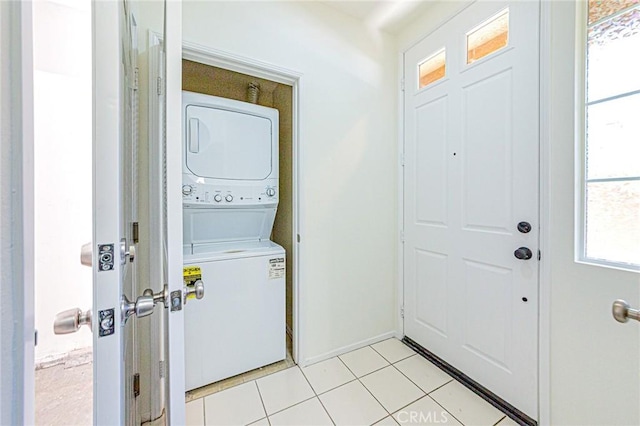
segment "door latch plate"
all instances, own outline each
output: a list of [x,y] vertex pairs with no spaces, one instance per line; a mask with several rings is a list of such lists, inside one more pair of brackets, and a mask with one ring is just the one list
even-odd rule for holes
[[99,318],[98,328],[99,330],[99,337],[103,337],[108,336],[114,334],[115,328],[115,320],[114,316],[115,310],[113,307],[112,309],[100,310],[98,318]]
[[114,269],[114,244],[98,244],[98,267],[99,271],[110,271]]
[[182,291],[180,290],[175,290],[177,291],[172,291],[170,294],[170,309],[172,312],[175,311],[180,311],[182,308]]

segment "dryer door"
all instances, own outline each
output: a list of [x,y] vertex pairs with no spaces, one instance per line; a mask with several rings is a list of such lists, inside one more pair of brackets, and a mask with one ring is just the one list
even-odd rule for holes
[[272,152],[274,148],[272,140],[273,123],[269,119],[249,114],[216,108],[193,105],[187,105],[186,110],[185,130],[186,142],[186,166],[195,176],[217,179],[242,180],[262,180],[268,178],[272,171]]

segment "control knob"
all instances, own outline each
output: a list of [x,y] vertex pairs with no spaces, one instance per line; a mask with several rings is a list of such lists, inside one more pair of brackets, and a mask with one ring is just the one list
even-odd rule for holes
[[276,191],[275,190],[274,188],[267,188],[266,191],[267,196],[271,197],[275,196]]
[[215,202],[221,202],[222,200],[222,196],[219,194],[215,194],[213,198]]
[[183,185],[182,187],[182,191],[183,195],[187,196],[192,194],[193,190],[193,188],[189,185]]
[[229,196],[228,194],[225,198],[225,200],[228,202],[232,202],[233,200],[233,196],[229,194]]

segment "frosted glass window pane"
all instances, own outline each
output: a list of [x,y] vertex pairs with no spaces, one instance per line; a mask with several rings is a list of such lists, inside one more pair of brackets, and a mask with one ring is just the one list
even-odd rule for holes
[[640,0],[589,0],[588,6],[589,14],[588,24],[592,24],[608,16],[632,6],[640,3]]
[[587,73],[588,78],[587,89],[587,98],[590,102],[615,95],[640,89],[640,5],[635,8],[592,27],[588,30]]
[[638,94],[596,104],[588,107],[587,112],[587,179],[630,177],[640,176],[640,94]]
[[509,21],[509,13],[508,9],[503,12],[489,21],[483,24],[478,28],[467,34],[467,63],[469,64],[504,47],[508,45]]
[[612,182],[596,182],[587,184],[586,248],[586,256],[590,258],[635,265],[640,265],[640,181],[628,181],[624,182],[614,181]]
[[446,73],[446,54],[444,49],[422,62],[419,66],[419,88],[422,88],[444,77]]

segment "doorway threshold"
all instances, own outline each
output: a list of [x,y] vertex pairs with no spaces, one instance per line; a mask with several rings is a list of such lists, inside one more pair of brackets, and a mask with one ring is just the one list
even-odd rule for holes
[[533,426],[537,426],[537,421],[528,416],[469,377],[465,374],[423,347],[410,338],[406,336],[401,341],[439,368],[447,373],[457,381],[482,398],[490,404],[505,414],[520,425]]

